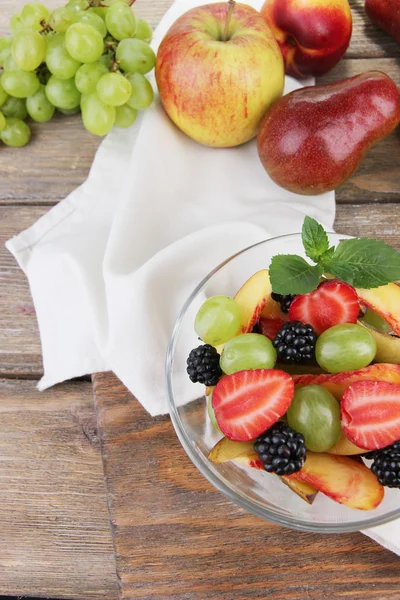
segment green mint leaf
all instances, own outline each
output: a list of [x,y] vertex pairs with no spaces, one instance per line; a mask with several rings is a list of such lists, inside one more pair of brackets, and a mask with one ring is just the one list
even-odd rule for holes
[[335,248],[336,247],[332,246],[325,252],[324,252],[320,258],[319,262],[323,265],[328,264],[335,252]]
[[324,261],[325,270],[336,277],[356,287],[368,289],[381,286],[394,281],[400,280],[400,253],[396,250],[384,242],[374,239],[355,238],[341,241],[333,254],[328,260]]
[[319,262],[322,255],[328,251],[329,245],[328,237],[323,227],[315,220],[308,216],[306,216],[302,228],[302,241],[307,256],[315,262]]
[[279,294],[304,294],[313,291],[319,284],[321,275],[323,274],[323,268],[319,265],[313,266],[307,263],[302,257],[295,255],[278,255],[273,257],[269,269],[269,273],[273,291]]

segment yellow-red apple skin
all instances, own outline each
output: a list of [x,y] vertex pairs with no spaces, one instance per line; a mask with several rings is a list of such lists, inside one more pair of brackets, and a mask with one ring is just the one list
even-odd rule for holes
[[350,42],[352,31],[352,17],[348,0],[266,0],[262,8],[261,13],[274,34],[281,49],[284,59],[286,73],[299,78],[312,75],[317,76],[324,74],[335,66],[345,53]]
[[262,118],[269,106],[282,95],[284,83],[284,68],[282,56],[275,38],[259,12],[244,4],[235,4],[228,33],[233,37],[226,42],[221,41],[227,16],[228,2],[196,7],[182,15],[172,26],[162,41],[158,51],[155,73],[161,101],[171,120],[186,134],[204,145],[215,147],[233,147],[244,143],[256,136]]

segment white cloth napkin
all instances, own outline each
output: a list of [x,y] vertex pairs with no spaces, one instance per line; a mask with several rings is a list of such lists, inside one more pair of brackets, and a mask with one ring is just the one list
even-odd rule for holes
[[[87,181],[36,223],[6,244],[26,274],[29,282],[38,320],[43,353],[44,375],[38,386],[41,391],[66,379],[112,369],[152,415],[167,413],[164,373],[165,352],[175,319],[183,303],[200,280],[214,267],[227,257],[250,244],[275,235],[300,231],[305,213],[312,216],[332,230],[335,209],[333,193],[312,197],[299,196],[281,189],[268,178],[258,159],[255,141],[234,149],[212,149],[201,146],[184,135],[168,120],[158,99],[129,130],[115,129],[101,144]],[[181,13],[200,4],[206,4],[208,0],[178,0],[165,15],[155,33],[153,44],[155,51],[168,28]],[[392,524],[377,529],[376,540],[398,552],[386,536],[386,530],[395,530]],[[286,78],[286,92],[300,85],[296,80]],[[247,3],[259,9],[262,0],[252,0]]]

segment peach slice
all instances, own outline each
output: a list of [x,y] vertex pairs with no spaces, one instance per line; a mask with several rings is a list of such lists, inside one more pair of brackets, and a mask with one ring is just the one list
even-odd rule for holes
[[[300,497],[309,504],[312,504],[318,492],[318,490],[305,482],[291,479],[287,476],[279,476],[279,479]],[[253,453],[248,453],[250,454],[240,456],[234,459],[235,463],[245,466],[263,470],[262,464],[254,450]]]
[[378,331],[368,324],[358,320],[358,323],[367,329],[371,333],[375,340],[377,349],[374,361],[381,363],[392,363],[398,365],[400,364],[400,338],[395,335],[384,333]]
[[257,272],[248,279],[234,296],[234,300],[242,307],[242,326],[239,333],[246,333],[250,332],[258,319],[267,301],[270,297],[272,291],[272,287],[270,282],[268,268]]
[[395,283],[388,283],[390,284],[371,289],[358,289],[356,290],[361,303],[375,312],[385,320],[392,328],[397,335],[400,335],[400,286]]
[[348,372],[344,372],[337,374],[325,374],[315,375],[311,374],[301,375],[293,375],[294,382],[296,387],[303,387],[312,384],[323,386],[339,400],[347,387],[356,382],[368,380],[371,381],[384,381],[392,383],[400,384],[400,365],[385,363],[376,363],[362,369]]
[[332,448],[327,451],[328,454],[348,456],[355,455],[359,455],[369,451],[361,448],[354,444],[347,438],[343,432],[342,432],[340,437],[338,441]]
[[335,501],[351,508],[362,510],[374,510],[381,502],[384,495],[384,489],[375,476],[363,463],[348,457],[322,453],[307,452],[307,458],[301,470],[289,476],[289,479],[305,482],[323,493]]
[[225,437],[224,437],[213,447],[209,454],[208,458],[215,463],[221,463],[236,459],[237,457],[246,456],[249,454],[255,454],[253,446],[253,442],[242,442],[232,441]]

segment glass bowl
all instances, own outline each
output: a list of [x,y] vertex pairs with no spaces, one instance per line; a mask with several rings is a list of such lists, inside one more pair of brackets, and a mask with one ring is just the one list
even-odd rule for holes
[[[241,251],[218,266],[201,281],[185,303],[176,322],[166,356],[166,370],[170,415],[179,440],[193,463],[210,483],[230,499],[248,511],[266,520],[295,529],[325,533],[337,533],[361,530],[388,522],[400,516],[400,490],[385,488],[385,498],[378,508],[372,511],[352,509],[335,502],[320,492],[311,506],[281,482],[277,476],[268,474],[263,471],[239,465],[232,461],[219,464],[211,462],[207,457],[209,452],[222,436],[215,431],[208,417],[204,386],[191,383],[186,372],[186,360],[190,350],[200,344],[193,327],[197,310],[207,297],[215,295],[233,296],[245,281],[258,270],[268,268],[273,254],[304,254],[300,234],[292,234],[265,240]],[[331,233],[329,237],[331,244],[336,244],[346,237]]]

